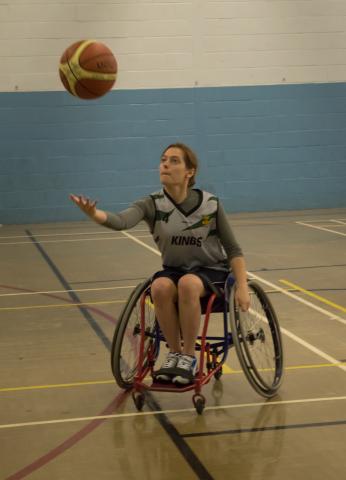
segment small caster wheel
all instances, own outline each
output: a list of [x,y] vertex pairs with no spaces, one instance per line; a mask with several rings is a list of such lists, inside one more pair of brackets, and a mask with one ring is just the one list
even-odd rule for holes
[[197,413],[200,414],[202,414],[205,406],[205,397],[199,394],[195,394],[193,397],[193,403]]
[[144,394],[140,392],[133,392],[132,395],[133,400],[138,411],[142,411],[145,399]]
[[217,371],[215,372],[214,377],[217,380],[219,380],[221,377],[223,373],[222,367]]

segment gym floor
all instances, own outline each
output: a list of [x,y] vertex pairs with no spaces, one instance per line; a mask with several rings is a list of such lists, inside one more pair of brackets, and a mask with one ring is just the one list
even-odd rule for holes
[[192,392],[181,393],[151,392],[141,413],[136,410],[131,396],[116,385],[110,369],[110,348],[117,317],[131,290],[141,281],[160,268],[160,258],[146,226],[142,224],[127,232],[113,232],[88,221],[69,223],[9,226],[4,225],[0,230],[0,478],[6,480],[29,478],[33,480],[186,479],[290,479],[339,480],[346,476],[345,448],[346,433],[346,209],[230,214],[230,222],[246,256],[248,271],[267,291],[277,312],[282,330],[285,353],[285,376],[278,395],[269,400],[261,397],[252,389],[240,369],[234,348],[230,352],[224,374],[219,381],[213,379],[203,389],[207,402],[203,415],[197,415],[192,403]]

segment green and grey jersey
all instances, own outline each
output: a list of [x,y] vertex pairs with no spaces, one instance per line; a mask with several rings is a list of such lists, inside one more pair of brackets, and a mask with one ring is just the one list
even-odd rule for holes
[[164,267],[175,267],[188,270],[197,267],[203,267],[221,270],[228,270],[227,257],[217,234],[217,222],[218,198],[207,192],[198,190],[199,194],[199,201],[195,207],[188,212],[182,211],[167,193],[162,190],[151,195],[155,205],[155,221],[153,229],[153,237],[161,253]]
[[[154,234],[154,226],[158,227],[157,221],[157,208],[152,196],[146,196],[134,202],[126,209],[117,213],[107,212],[107,220],[103,225],[116,231],[134,228],[142,219],[146,222],[152,234]],[[208,235],[213,236],[218,238],[220,243],[224,249],[227,257],[228,265],[232,259],[243,255],[242,251],[235,237],[230,225],[225,211],[221,202],[213,201],[207,202],[208,209],[217,207],[216,217],[215,215],[207,228],[214,232],[214,226],[216,229],[215,235]],[[193,216],[201,209],[203,201],[203,196],[206,198],[215,197],[198,189],[189,189],[185,200],[181,203],[177,205],[170,199],[172,205],[166,208],[170,211],[174,208],[181,214],[181,222],[189,222],[183,225],[183,229],[194,223]],[[189,234],[183,233],[189,236],[198,237],[197,233],[197,229],[192,229]],[[217,254],[217,262],[212,268],[219,268],[219,254]],[[201,215],[209,215],[209,210],[208,210]],[[213,246],[215,244],[216,238],[214,238]],[[180,231],[175,234],[180,236]],[[211,242],[209,238],[207,245]],[[213,214],[215,210],[210,210]],[[214,246],[211,251],[214,252]],[[188,243],[188,240],[183,241]]]

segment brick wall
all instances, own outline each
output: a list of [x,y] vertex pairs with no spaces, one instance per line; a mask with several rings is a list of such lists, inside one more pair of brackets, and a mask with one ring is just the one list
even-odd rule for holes
[[[80,192],[98,198],[102,207],[116,210],[126,207],[129,202],[158,188],[156,168],[161,150],[171,141],[181,140],[195,148],[201,159],[200,186],[219,194],[229,211],[243,211],[335,207],[346,206],[345,182],[346,170],[346,2],[342,1],[169,1],[59,0],[34,1],[12,0],[0,4],[0,223],[22,223],[82,219],[67,199],[69,191]],[[102,99],[89,102],[75,99],[63,91],[57,72],[60,55],[67,45],[82,38],[96,38],[112,47],[119,63],[119,76],[115,89]]]

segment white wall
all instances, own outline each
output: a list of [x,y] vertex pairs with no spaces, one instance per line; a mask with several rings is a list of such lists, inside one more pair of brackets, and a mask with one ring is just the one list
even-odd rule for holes
[[69,44],[84,38],[93,38],[105,42],[116,55],[119,65],[118,89],[211,86],[256,85],[289,83],[342,82],[346,80],[346,1],[320,0],[283,1],[277,0],[245,0],[231,1],[193,0],[0,0],[0,91],[54,91],[63,89],[57,73],[60,55]]

